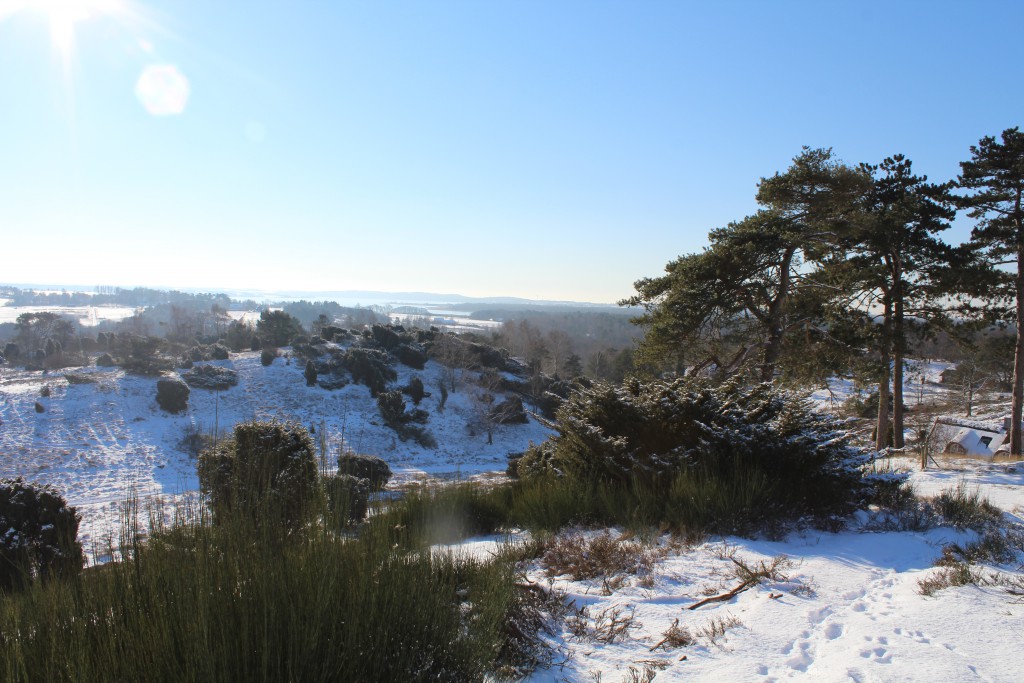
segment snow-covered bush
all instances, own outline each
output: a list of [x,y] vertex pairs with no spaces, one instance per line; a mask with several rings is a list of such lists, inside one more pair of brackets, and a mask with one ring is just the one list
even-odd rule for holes
[[621,386],[600,382],[572,394],[558,410],[557,433],[549,442],[530,448],[513,468],[523,479],[554,473],[578,480],[639,487],[663,495],[735,496],[738,500],[722,502],[723,510],[734,502],[750,515],[789,516],[846,512],[872,494],[875,481],[863,474],[863,466],[871,460],[871,453],[853,447],[843,422],[814,410],[797,396],[767,383],[747,386],[736,380],[718,384],[698,379],[683,379],[628,382]]
[[341,454],[338,458],[338,474],[345,474],[368,480],[371,490],[381,490],[388,482],[392,476],[392,472],[388,464],[381,458],[369,455],[362,455],[349,452]]
[[492,407],[489,412],[489,418],[493,423],[500,424],[525,424],[529,421],[521,398],[516,396],[512,396]]
[[223,390],[238,385],[238,372],[229,368],[224,368],[214,365],[200,365],[192,368],[182,374],[183,379],[192,387],[216,390]]
[[163,410],[173,413],[177,413],[186,409],[190,391],[188,384],[179,377],[174,376],[170,377],[163,377],[157,381],[157,390],[156,401]]
[[216,520],[236,515],[258,522],[268,518],[289,528],[297,528],[315,508],[320,498],[320,492],[314,444],[306,428],[299,424],[252,420],[235,426],[233,436],[200,455],[197,467],[201,492],[207,495]]
[[9,590],[23,586],[33,579],[72,575],[80,571],[85,561],[81,546],[77,541],[79,517],[75,508],[68,506],[66,501],[53,487],[31,484],[19,478],[0,480],[0,590]]

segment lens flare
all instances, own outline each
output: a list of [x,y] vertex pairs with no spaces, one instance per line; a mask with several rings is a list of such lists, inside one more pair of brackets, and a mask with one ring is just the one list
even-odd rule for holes
[[135,91],[137,98],[149,113],[155,116],[165,116],[182,114],[187,105],[190,92],[189,82],[176,66],[169,64],[161,64],[145,67],[136,84]]

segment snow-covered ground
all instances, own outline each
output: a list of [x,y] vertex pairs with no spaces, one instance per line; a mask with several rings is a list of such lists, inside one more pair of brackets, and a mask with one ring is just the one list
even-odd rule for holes
[[[933,565],[945,544],[970,541],[976,534],[943,527],[921,532],[875,532],[863,512],[843,532],[803,531],[775,540],[716,537],[690,546],[663,536],[653,540],[657,558],[648,572],[608,579],[573,581],[566,576],[549,577],[541,562],[533,562],[525,578],[563,597],[582,613],[546,639],[557,649],[552,664],[536,671],[528,681],[542,683],[697,680],[702,681],[1021,681],[1024,677],[1018,656],[1024,633],[1024,599],[999,587],[964,586],[944,589],[929,597],[922,594],[918,582],[939,572]],[[944,461],[941,470],[914,471],[911,478],[919,492],[932,494],[965,482],[969,490],[978,489],[1017,523],[1024,523],[1024,464]],[[739,586],[734,559],[753,567],[782,556],[790,563],[778,577],[739,593],[733,599],[688,609],[699,601]],[[471,539],[459,546],[446,546],[456,552],[484,558],[517,536],[507,539]],[[691,634],[695,642],[686,646],[659,645],[673,624]],[[1018,577],[1024,576],[1019,566],[997,568]],[[607,643],[614,624],[623,632]],[[896,464],[911,469],[916,464],[907,459]],[[604,532],[585,531],[590,537]]]
[[[160,410],[155,401],[157,379],[102,368],[68,369],[73,374],[90,373],[95,383],[69,384],[62,372],[41,373],[0,367],[0,477],[24,476],[28,480],[55,485],[82,514],[80,537],[88,550],[119,528],[123,503],[134,492],[144,500],[184,493],[198,488],[194,460],[180,445],[189,430],[224,435],[238,422],[253,418],[296,420],[319,431],[325,424],[330,446],[329,466],[335,460],[341,443],[357,452],[382,456],[396,472],[396,482],[429,475],[460,476],[505,469],[507,455],[547,438],[550,431],[531,418],[527,425],[498,426],[489,445],[484,431],[468,429],[479,409],[470,395],[475,388],[469,381],[448,397],[444,411],[439,410],[440,367],[431,360],[422,372],[396,364],[398,379],[393,386],[404,387],[415,374],[432,394],[419,405],[431,414],[426,427],[437,439],[439,446],[431,450],[397,439],[395,432],[382,424],[376,403],[365,386],[350,384],[334,392],[306,385],[302,374],[305,364],[280,358],[267,368],[261,365],[258,352],[245,352],[211,363],[237,370],[240,384],[221,392],[193,388],[187,410],[175,416]],[[50,387],[50,397],[39,396],[44,385]],[[45,412],[35,411],[37,400]]]

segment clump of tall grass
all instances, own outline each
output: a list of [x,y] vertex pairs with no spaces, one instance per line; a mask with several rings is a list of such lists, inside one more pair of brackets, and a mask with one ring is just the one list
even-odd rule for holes
[[[323,523],[287,535],[253,523],[251,514],[218,513],[216,524],[198,507],[192,517],[152,531],[143,541],[134,522],[127,521],[117,561],[89,569],[79,579],[46,583],[0,600],[0,673],[7,681],[95,681],[302,681],[481,680],[497,671],[516,672],[537,656],[527,626],[537,629],[536,607],[524,598],[514,562],[502,557],[486,562],[440,553],[429,553],[412,544],[397,544],[381,525],[367,524],[360,536],[340,536]],[[520,624],[513,643],[508,623]]]

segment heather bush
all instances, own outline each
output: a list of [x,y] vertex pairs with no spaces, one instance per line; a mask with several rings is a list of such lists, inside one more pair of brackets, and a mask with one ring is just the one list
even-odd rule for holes
[[177,413],[186,409],[190,393],[189,385],[178,376],[164,377],[157,381],[157,389],[156,400],[162,410],[173,413]]
[[338,474],[345,474],[367,480],[372,490],[381,490],[391,478],[392,472],[388,464],[381,458],[374,456],[357,454],[349,452],[341,454],[338,458]]
[[297,424],[253,420],[235,425],[233,436],[200,455],[197,466],[201,491],[207,496],[216,521],[236,516],[258,523],[267,520],[286,529],[294,529],[301,525],[317,507],[320,499],[320,491],[314,444],[306,428]]
[[420,370],[424,369],[428,357],[426,352],[417,345],[409,344],[400,344],[391,351],[402,364],[415,369]]
[[372,396],[376,397],[386,389],[387,383],[397,379],[397,373],[388,365],[388,354],[378,350],[361,348],[348,349],[343,358],[342,362],[351,374],[354,382],[366,385],[370,390]]
[[223,390],[238,385],[238,372],[229,368],[225,368],[214,365],[199,365],[191,368],[181,375],[190,387],[217,390]]
[[402,392],[410,397],[414,404],[418,406],[424,397],[430,396],[430,394],[426,392],[422,380],[418,377],[413,377],[405,388],[402,389]]
[[5,530],[0,537],[0,590],[8,591],[23,588],[36,579],[71,576],[79,572],[84,564],[82,549],[77,540],[79,517],[75,508],[68,506],[66,500],[53,487],[33,484],[18,478],[0,480],[0,529]]

